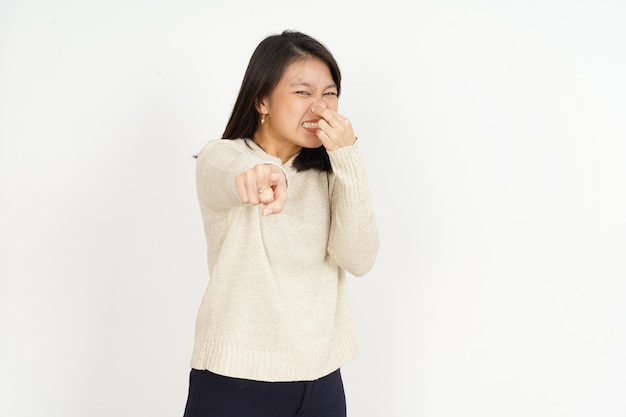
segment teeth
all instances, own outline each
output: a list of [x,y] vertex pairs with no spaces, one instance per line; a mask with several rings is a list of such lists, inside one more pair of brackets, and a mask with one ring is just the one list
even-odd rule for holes
[[317,123],[305,122],[301,125],[305,128],[317,128],[318,126],[318,124]]

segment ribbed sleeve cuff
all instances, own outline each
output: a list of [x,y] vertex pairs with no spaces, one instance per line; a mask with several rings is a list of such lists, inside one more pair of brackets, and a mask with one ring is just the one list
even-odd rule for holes
[[334,151],[328,152],[334,174],[338,183],[336,186],[340,191],[346,203],[350,203],[359,202],[364,200],[370,198],[370,194],[368,185],[365,159],[357,140],[353,145],[347,146]]

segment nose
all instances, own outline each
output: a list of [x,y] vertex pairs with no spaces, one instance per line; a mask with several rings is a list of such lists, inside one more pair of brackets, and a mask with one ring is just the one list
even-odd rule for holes
[[315,107],[319,107],[326,108],[328,107],[328,105],[324,99],[324,97],[322,96],[313,96],[314,98],[314,100],[311,106],[311,109]]

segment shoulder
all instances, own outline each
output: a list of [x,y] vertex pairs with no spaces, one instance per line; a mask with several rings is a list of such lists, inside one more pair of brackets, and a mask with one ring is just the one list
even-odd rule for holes
[[214,139],[207,142],[201,149],[198,153],[199,156],[208,152],[213,152],[228,149],[234,150],[238,150],[243,153],[244,152],[250,152],[251,148],[249,144],[247,139],[242,138],[240,139]]

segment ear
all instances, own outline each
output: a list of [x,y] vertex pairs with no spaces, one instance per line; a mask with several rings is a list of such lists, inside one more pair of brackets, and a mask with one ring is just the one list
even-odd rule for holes
[[257,101],[256,106],[255,106],[257,111],[261,114],[268,114],[270,108],[269,104],[269,100],[266,96]]

